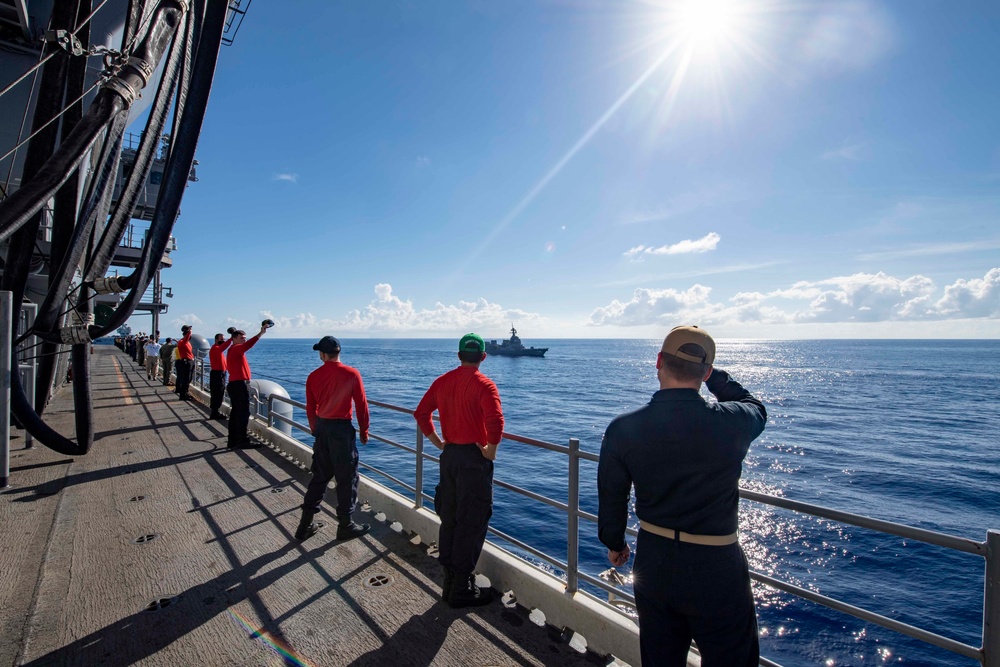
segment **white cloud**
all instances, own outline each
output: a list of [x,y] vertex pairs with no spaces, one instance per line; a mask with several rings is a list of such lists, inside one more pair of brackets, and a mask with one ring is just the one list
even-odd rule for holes
[[622,326],[630,326],[651,324],[679,317],[708,305],[711,288],[696,284],[685,291],[670,289],[657,290],[640,288],[634,291],[631,299],[624,302],[614,300],[608,306],[596,309],[590,316],[590,323],[597,325],[611,324]]
[[[195,330],[204,323],[200,318],[193,314],[190,313],[181,315],[171,320],[170,323],[173,331],[179,334],[181,326],[186,325],[191,325]],[[165,332],[161,329],[161,336],[173,336],[174,334]]]
[[874,274],[861,273],[811,282],[801,281],[788,287],[767,293],[753,292],[738,293],[726,302],[712,302],[710,288],[697,284],[685,291],[670,289],[637,289],[628,301],[613,300],[609,305],[595,309],[588,320],[591,325],[637,326],[685,321],[702,323],[706,325],[847,323],[920,322],[976,318],[1000,319],[1000,268],[993,268],[982,278],[960,279],[940,290],[931,279],[918,275],[900,279],[881,272]]
[[712,232],[701,238],[694,240],[684,240],[674,244],[657,247],[642,245],[634,247],[623,253],[626,257],[640,262],[646,256],[654,256],[703,253],[716,249],[721,238],[719,234]]
[[[374,287],[375,297],[365,308],[352,310],[341,319],[320,318],[310,313],[302,313],[292,316],[285,316],[266,311],[261,312],[261,319],[268,317],[276,322],[275,335],[282,337],[319,336],[332,333],[336,335],[391,335],[395,334],[418,335],[431,334],[452,335],[468,331],[479,331],[487,335],[495,331],[505,332],[513,320],[526,329],[540,329],[544,319],[539,314],[504,307],[481,298],[474,301],[460,301],[455,304],[436,303],[432,308],[416,308],[410,300],[402,299],[394,293],[391,284],[379,283]],[[251,326],[259,327],[259,323]]]
[[427,156],[417,156],[415,163],[419,167],[426,167],[431,165],[431,159]]
[[933,305],[933,310],[944,316],[953,317],[993,318],[1000,315],[1000,269],[995,268],[986,273],[983,279],[959,280],[945,288],[944,296]]
[[294,183],[296,183],[299,177],[298,173],[279,173],[274,175],[273,180],[280,181],[284,181]]

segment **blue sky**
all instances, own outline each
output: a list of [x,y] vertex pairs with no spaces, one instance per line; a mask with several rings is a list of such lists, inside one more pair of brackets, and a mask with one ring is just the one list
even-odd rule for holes
[[[702,1],[709,13],[693,13],[685,2],[614,0],[490,0],[459,2],[297,0],[253,3],[233,46],[224,48],[198,152],[200,181],[189,186],[175,230],[178,246],[163,281],[175,294],[160,327],[164,335],[188,322],[205,335],[269,317],[279,322],[273,336],[453,337],[470,330],[500,338],[514,321],[523,337],[658,337],[675,324],[696,323],[725,338],[1000,337],[1000,85],[1000,2]],[[130,324],[145,331],[150,318],[136,316]]]

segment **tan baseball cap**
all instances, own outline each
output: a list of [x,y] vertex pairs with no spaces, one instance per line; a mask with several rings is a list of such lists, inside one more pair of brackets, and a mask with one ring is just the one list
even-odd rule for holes
[[[671,355],[680,359],[696,363],[709,364],[714,363],[715,349],[715,342],[707,332],[695,326],[679,326],[672,329],[665,338],[661,349],[662,353]],[[691,344],[700,347],[704,354],[698,355],[680,351],[681,346]]]

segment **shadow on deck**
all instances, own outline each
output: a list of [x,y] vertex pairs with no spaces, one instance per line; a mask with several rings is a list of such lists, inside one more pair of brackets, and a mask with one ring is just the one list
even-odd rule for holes
[[[481,609],[454,611],[440,601],[439,568],[426,549],[362,512],[355,518],[374,524],[371,534],[349,542],[335,542],[334,517],[328,514],[326,529],[301,545],[292,539],[308,474],[269,449],[231,451],[225,448],[225,423],[209,421],[203,405],[182,401],[116,349],[97,347],[93,358],[93,386],[97,440],[89,456],[68,458],[40,446],[25,450],[23,438],[12,440],[11,487],[0,492],[0,515],[5,546],[0,552],[0,663],[20,665],[278,665],[605,665],[604,657],[573,651],[560,631],[532,624],[525,609],[495,603]],[[61,390],[47,412],[49,423],[65,434],[73,430],[72,398],[68,387]]]

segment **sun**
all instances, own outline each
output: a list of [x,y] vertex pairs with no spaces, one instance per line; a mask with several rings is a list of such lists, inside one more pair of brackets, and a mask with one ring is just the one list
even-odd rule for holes
[[738,27],[740,16],[739,8],[736,0],[680,0],[675,6],[673,21],[684,39],[693,47],[714,46],[722,42],[731,41]]

